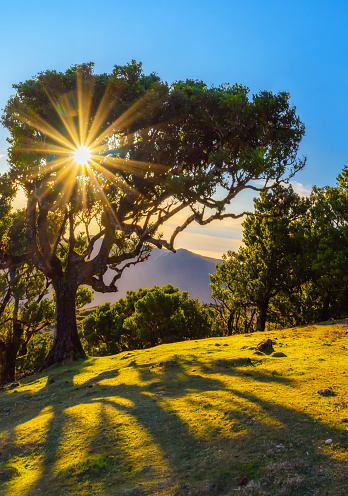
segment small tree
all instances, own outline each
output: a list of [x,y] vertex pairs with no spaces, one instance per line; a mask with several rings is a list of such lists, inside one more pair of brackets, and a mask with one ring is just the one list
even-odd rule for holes
[[[48,293],[49,282],[42,273],[37,271],[32,263],[13,263],[9,268],[3,270],[0,275],[0,385],[15,380],[16,360],[18,354],[25,354],[27,345],[31,337],[50,323],[54,316],[54,306],[52,300],[45,298]],[[6,226],[2,234],[3,249],[8,255],[15,258],[25,251],[26,247],[25,228],[25,211],[21,210],[16,212],[6,214],[2,219],[2,227]]]
[[302,251],[302,246],[297,236],[296,219],[307,210],[307,203],[303,201],[296,195],[291,187],[287,188],[279,186],[270,192],[261,193],[260,199],[255,200],[255,215],[247,217],[243,225],[243,240],[244,244],[237,253],[229,251],[224,257],[223,263],[217,266],[217,272],[211,275],[212,296],[219,301],[222,308],[226,310],[229,333],[233,330],[240,332],[244,327],[245,331],[250,329],[253,323],[254,315],[256,315],[256,331],[264,331],[266,322],[268,309],[271,299],[281,292],[290,292],[299,288],[304,279],[306,265]]
[[310,198],[310,207],[303,223],[305,248],[308,260],[307,264],[310,268],[310,276],[316,301],[316,306],[319,306],[317,313],[317,320],[325,321],[331,318],[346,316],[348,309],[347,303],[348,281],[348,229],[347,225],[348,217],[348,170],[346,166],[337,179],[337,183],[335,187],[313,188]]
[[[10,267],[13,263],[30,262],[51,280],[56,294],[55,335],[53,346],[44,364],[45,368],[58,361],[85,356],[77,331],[75,308],[76,293],[79,286],[85,285],[104,293],[117,291],[116,283],[128,266],[145,260],[150,246],[174,250],[174,237],[194,221],[203,226],[213,220],[239,216],[224,209],[243,189],[261,190],[295,173],[305,163],[296,159],[298,147],[304,132],[304,126],[289,103],[289,94],[264,92],[249,98],[247,88],[240,85],[209,87],[202,82],[189,80],[168,86],[156,74],[144,75],[140,65],[133,61],[125,66],[116,66],[111,74],[93,75],[93,64],[76,65],[63,73],[48,70],[32,79],[14,86],[16,93],[6,105],[2,121],[10,133],[9,161],[11,178],[24,189],[27,197],[27,253],[14,258],[5,252],[2,268]],[[186,216],[167,241],[160,237],[162,225],[181,212]],[[48,235],[52,215],[61,220],[52,243]],[[85,247],[78,243],[78,234],[83,228],[85,236]],[[111,280],[106,282],[104,275],[109,267],[115,272]]]
[[31,267],[24,264],[19,267],[13,267],[9,270],[3,272],[1,276],[1,287],[0,291],[3,306],[0,321],[0,384],[5,384],[15,379],[16,361],[18,355],[25,355],[27,351],[27,345],[32,336],[37,333],[52,322],[54,318],[54,301],[49,299],[44,299],[48,292],[44,276]]

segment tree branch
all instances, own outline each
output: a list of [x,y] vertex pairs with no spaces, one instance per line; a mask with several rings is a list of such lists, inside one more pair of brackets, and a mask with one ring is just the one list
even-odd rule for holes
[[63,220],[61,225],[58,231],[57,235],[56,240],[52,249],[52,255],[54,256],[56,253],[57,248],[59,244],[61,238],[64,232],[67,219],[68,219],[68,212],[66,208]]

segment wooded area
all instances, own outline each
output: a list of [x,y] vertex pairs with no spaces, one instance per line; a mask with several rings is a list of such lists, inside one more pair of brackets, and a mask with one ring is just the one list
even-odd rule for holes
[[[42,367],[46,367],[65,359],[73,359],[85,356],[76,325],[77,289],[84,285],[102,293],[117,292],[117,281],[130,265],[145,261],[152,246],[174,250],[175,237],[194,221],[203,226],[215,220],[242,217],[227,208],[232,200],[244,189],[262,191],[288,180],[305,164],[297,158],[297,151],[305,129],[286,93],[274,94],[264,91],[250,97],[248,88],[239,84],[209,87],[201,81],[185,80],[168,85],[155,74],[144,75],[140,64],[133,61],[123,66],[115,66],[112,74],[93,74],[93,63],[74,66],[64,72],[47,71],[30,80],[14,85],[16,92],[5,107],[1,123],[10,131],[9,171],[2,181],[5,214],[2,222],[1,255],[3,271],[19,270],[41,275],[45,288],[51,286],[54,292],[55,328],[53,345]],[[21,243],[14,246],[8,242],[15,217],[10,212],[11,200],[18,186],[24,190],[27,200],[25,227],[21,231]],[[13,314],[15,297],[12,293],[7,300],[8,288],[15,288],[10,276],[6,275],[1,309],[7,308],[11,315],[7,320],[11,328],[5,335],[23,335],[24,320],[17,332],[12,324],[19,319]],[[185,218],[166,241],[161,235],[161,226],[180,212],[185,212]],[[110,284],[105,282],[104,274],[109,267],[115,272]],[[31,296],[37,305],[47,301],[42,293]],[[42,326],[45,320],[43,312],[30,326]],[[24,299],[23,308],[30,304]]]

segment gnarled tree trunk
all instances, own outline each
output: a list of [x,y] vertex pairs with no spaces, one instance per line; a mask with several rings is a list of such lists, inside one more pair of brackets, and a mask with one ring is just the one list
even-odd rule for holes
[[42,366],[42,370],[47,368],[56,363],[65,360],[74,360],[86,357],[77,331],[76,314],[76,293],[77,289],[76,285],[68,284],[65,280],[61,280],[56,283],[53,283],[56,295],[56,303],[55,326],[54,340],[53,345]]

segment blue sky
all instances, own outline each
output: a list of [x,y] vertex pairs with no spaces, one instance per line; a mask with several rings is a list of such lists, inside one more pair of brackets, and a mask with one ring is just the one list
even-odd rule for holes
[[[301,155],[307,155],[307,166],[295,179],[304,187],[333,185],[337,175],[348,162],[348,63],[348,1],[293,0],[289,2],[245,0],[241,2],[232,0],[184,0],[168,1],[164,0],[132,1],[105,0],[35,1],[18,0],[14,4],[0,2],[0,64],[2,71],[0,82],[0,108],[2,109],[13,92],[12,84],[25,80],[46,69],[64,70],[73,64],[94,60],[96,72],[110,72],[115,64],[122,64],[132,59],[142,61],[145,72],[157,72],[161,78],[169,82],[188,78],[201,79],[209,84],[232,83],[236,82],[249,86],[253,94],[264,89],[274,91],[288,91],[307,130],[301,148]],[[0,171],[6,170],[6,131],[0,128]],[[226,237],[226,228],[213,226],[211,230],[213,237]],[[227,235],[227,239],[235,239],[235,229],[231,229],[231,236]]]

